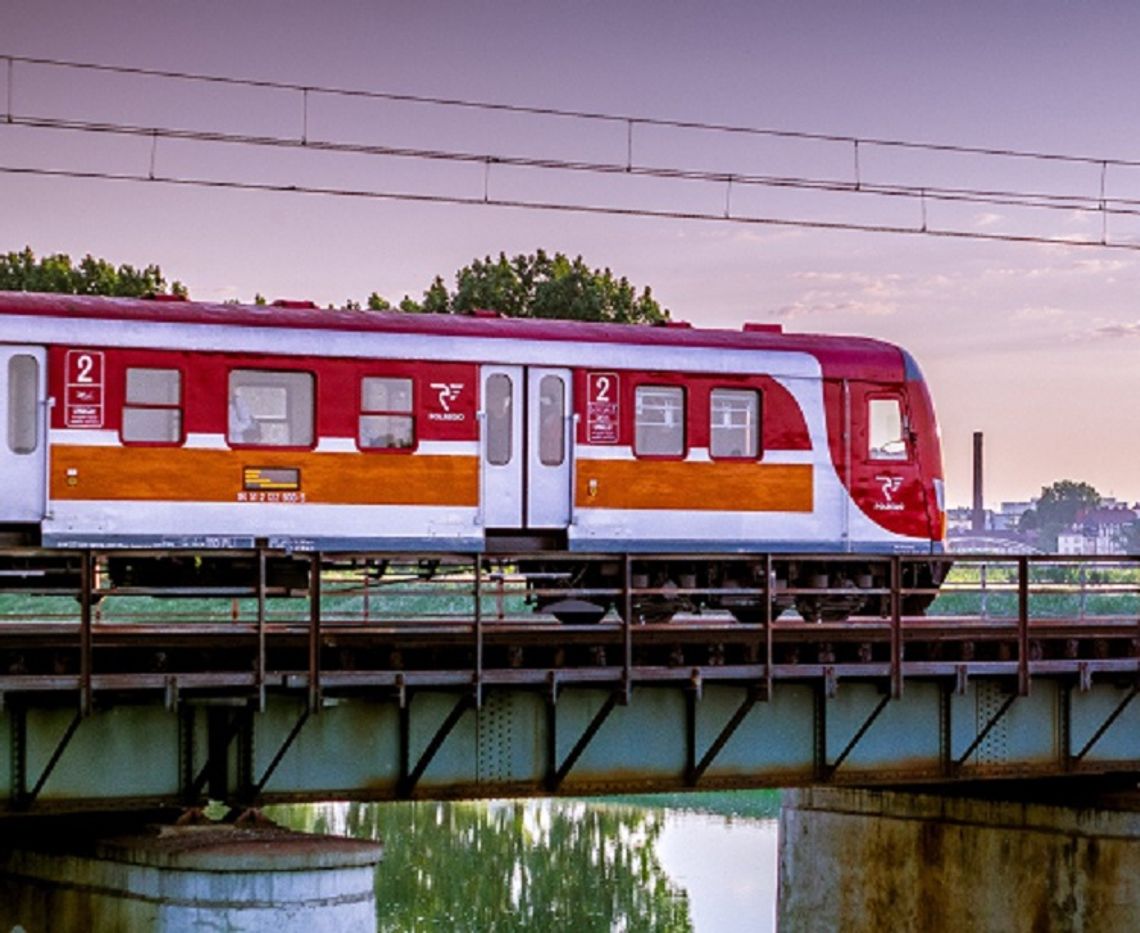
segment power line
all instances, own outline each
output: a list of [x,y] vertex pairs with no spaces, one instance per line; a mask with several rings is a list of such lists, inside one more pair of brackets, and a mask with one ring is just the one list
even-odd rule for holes
[[8,123],[18,127],[260,147],[299,149],[333,153],[366,155],[590,173],[754,186],[801,189],[834,193],[854,193],[872,196],[959,202],[986,205],[1140,216],[1140,200],[1065,193],[876,183],[801,176],[781,176],[624,163],[572,160],[344,142],[334,140],[230,133],[216,131],[38,117],[14,116]]
[[[8,63],[6,124],[17,128],[149,138],[151,142],[148,174],[0,166],[3,173],[123,181],[161,181],[169,184],[262,191],[292,192],[426,202],[468,204],[678,219],[695,219],[870,232],[906,233],[980,240],[1060,244],[1136,249],[1140,246],[1108,239],[1108,217],[1140,216],[1140,200],[1107,196],[1108,166],[1140,166],[1140,162],[1020,150],[987,148],[807,132],[542,107],[239,78],[174,71],[0,54]],[[301,136],[280,136],[72,119],[14,112],[14,64],[297,92],[302,93]],[[627,124],[625,162],[580,160],[350,142],[309,137],[309,95],[319,94]],[[483,165],[483,197],[358,190],[333,187],[221,181],[156,173],[159,139],[237,146],[300,150]],[[853,147],[853,179],[706,170],[633,161],[634,126],[653,126],[848,144]],[[880,146],[921,151],[1011,157],[1099,166],[1099,194],[873,182],[863,181],[859,147]],[[491,167],[507,167],[725,185],[723,212],[543,202],[516,198],[489,198]],[[733,211],[733,190],[744,186],[909,200],[922,210],[919,226],[754,216]],[[980,206],[1074,212],[1101,215],[1100,239],[1001,233],[929,225],[928,203],[960,203]]]
[[841,221],[747,215],[727,215],[710,212],[639,208],[538,201],[523,199],[451,195],[357,189],[307,185],[291,185],[172,176],[55,169],[0,165],[0,173],[25,176],[163,184],[174,186],[257,192],[307,194],[363,199],[509,208],[599,215],[716,222],[749,225],[928,236],[941,238],[1080,247],[1091,247],[1140,251],[1140,243],[1082,238],[1053,237],[881,224],[865,224]]
[[15,63],[116,74],[335,96],[554,117],[677,129],[685,129],[864,146],[1071,163],[1115,167],[1140,167],[1140,160],[1000,147],[991,147],[929,142],[894,138],[783,129],[751,125],[677,119],[599,111],[522,105],[463,98],[413,94],[324,85],[244,78],[190,72],[7,54],[0,52],[0,59]]

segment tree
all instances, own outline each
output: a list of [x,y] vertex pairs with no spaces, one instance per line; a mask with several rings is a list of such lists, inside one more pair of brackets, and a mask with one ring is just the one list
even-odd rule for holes
[[1068,480],[1061,480],[1043,488],[1035,508],[1024,513],[1019,521],[1019,528],[1024,531],[1036,529],[1040,536],[1040,543],[1050,550],[1056,550],[1058,534],[1073,525],[1081,513],[1100,504],[1101,496],[1095,488],[1087,483]]
[[175,281],[168,284],[159,266],[152,264],[140,270],[126,263],[117,267],[103,259],[97,259],[88,254],[77,264],[73,264],[69,256],[61,253],[37,259],[29,246],[22,251],[0,255],[0,289],[8,290],[130,297],[145,297],[157,294],[173,294],[186,296],[187,290],[181,282]]
[[[435,278],[419,303],[406,296],[399,306],[403,311],[436,313],[462,313],[480,309],[494,310],[508,317],[556,318],[619,323],[661,324],[669,319],[669,311],[660,307],[647,286],[639,293],[625,277],[617,278],[610,269],[590,269],[580,256],[572,260],[560,252],[550,256],[541,249],[532,255],[520,254],[510,259],[502,252],[497,259],[477,259],[457,272],[455,292],[450,292],[441,276]],[[390,303],[374,292],[367,304],[372,309],[386,309]]]
[[441,276],[436,276],[431,285],[424,293],[424,300],[421,306],[422,311],[428,313],[447,313],[452,310],[452,299]]
[[[556,318],[617,323],[657,324],[669,321],[669,311],[659,305],[648,286],[639,291],[624,277],[616,277],[610,269],[590,269],[580,255],[571,261],[566,255],[538,250],[535,254],[478,258],[456,272],[454,293],[440,275],[435,277],[418,302],[406,294],[397,307],[405,313],[464,313],[485,308],[509,317]],[[77,265],[64,253],[37,259],[30,246],[21,251],[0,255],[0,290],[32,291],[131,297],[143,297],[159,294],[187,295],[187,289],[179,280],[168,283],[159,266],[153,264],[140,269],[127,264],[117,266],[87,254]],[[392,310],[392,303],[375,291],[363,303],[349,298],[346,309]],[[260,306],[268,302],[259,291],[252,301]]]

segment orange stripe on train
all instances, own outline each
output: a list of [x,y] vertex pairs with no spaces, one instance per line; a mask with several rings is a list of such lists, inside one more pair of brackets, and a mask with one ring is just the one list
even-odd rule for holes
[[[235,450],[57,445],[52,448],[51,497],[56,500],[137,500],[195,502],[237,502],[242,494],[258,489],[296,489],[305,502],[374,505],[419,505],[475,507],[478,501],[478,459],[470,456],[315,453],[306,451]],[[274,483],[278,472],[298,471],[297,483]]]
[[578,462],[575,501],[578,507],[622,509],[643,509],[765,512],[811,512],[813,508],[813,467],[809,464],[773,464],[727,461],[713,462],[592,460]]

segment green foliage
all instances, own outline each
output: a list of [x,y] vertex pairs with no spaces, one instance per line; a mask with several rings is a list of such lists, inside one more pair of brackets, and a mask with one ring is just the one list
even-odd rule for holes
[[[436,276],[419,301],[405,295],[397,307],[407,313],[465,313],[483,309],[497,311],[503,316],[644,324],[665,323],[670,312],[660,306],[647,286],[639,292],[625,277],[616,277],[610,269],[590,269],[580,255],[572,260],[565,255],[538,250],[535,254],[478,258],[457,272],[455,290],[451,292],[442,276]],[[144,297],[159,294],[187,295],[187,289],[179,280],[168,283],[157,264],[139,269],[127,264],[117,266],[88,254],[75,265],[65,253],[37,258],[29,246],[22,251],[0,255],[0,290],[30,291],[130,297]],[[369,310],[387,311],[393,304],[377,292],[371,292],[364,304]],[[259,291],[253,298],[254,305],[265,306],[268,300]],[[363,303],[349,298],[344,307],[359,310]]]
[[421,307],[422,311],[428,313],[449,313],[452,309],[452,299],[441,276],[436,276],[432,283],[424,294],[424,300]]
[[1088,509],[1097,507],[1101,501],[1100,493],[1088,483],[1062,479],[1043,489],[1035,508],[1024,513],[1019,521],[1019,529],[1023,531],[1035,530],[1039,532],[1039,545],[1047,550],[1056,550],[1058,534],[1073,525],[1080,513]]
[[[1030,562],[1028,583],[1030,588],[1028,610],[1030,619],[1109,616],[1134,618],[1140,611],[1140,569],[1125,565],[1089,563],[1042,563]],[[961,555],[943,584],[940,594],[928,611],[928,616],[984,616],[990,618],[1016,619],[1019,613],[1017,560],[987,562],[984,569],[968,555]]]
[[[510,259],[502,252],[496,261],[488,256],[461,269],[456,276],[456,291],[451,298],[450,309],[456,312],[490,309],[509,317],[560,318],[589,321],[652,324],[668,321],[669,311],[661,308],[648,287],[639,294],[625,277],[616,278],[610,269],[590,269],[580,256],[572,260],[560,252],[549,257],[542,249],[531,255],[518,255]],[[438,277],[432,288],[442,286]]]
[[[419,302],[405,295],[399,306],[400,310],[412,313],[466,313],[478,310],[494,310],[507,317],[520,317],[645,324],[663,323],[669,319],[669,311],[661,307],[648,287],[639,292],[625,277],[617,278],[610,269],[590,269],[580,256],[572,260],[560,252],[551,256],[539,249],[535,254],[509,258],[502,252],[497,259],[477,259],[457,272],[455,291],[449,290],[442,276],[436,276]],[[390,303],[374,291],[366,303],[371,310],[388,310]]]
[[378,929],[386,931],[427,930],[517,931],[558,930],[641,933],[681,933],[693,929],[686,892],[665,873],[656,850],[666,821],[664,811],[630,807],[589,805],[575,801],[530,802],[517,800],[492,803],[386,803],[267,808],[270,819],[307,832],[336,832],[384,842],[384,857],[377,870]]
[[0,255],[0,290],[27,291],[129,297],[146,297],[158,294],[187,295],[186,287],[177,280],[168,284],[159,266],[153,264],[141,269],[125,264],[116,267],[105,260],[95,258],[89,254],[74,265],[68,255],[60,253],[37,259],[30,246],[21,251]]

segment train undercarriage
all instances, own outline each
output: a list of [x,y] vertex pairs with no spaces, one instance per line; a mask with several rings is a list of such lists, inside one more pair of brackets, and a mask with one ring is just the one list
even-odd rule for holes
[[[598,622],[613,608],[623,619],[628,612],[636,623],[663,623],[677,614],[724,610],[743,623],[758,624],[792,609],[808,622],[837,622],[854,615],[891,616],[892,563],[888,560],[816,558],[791,559],[743,558],[734,555],[726,558],[630,559],[628,574],[624,559],[567,565],[556,561],[520,562],[519,571],[527,576],[535,609],[552,613],[563,622]],[[935,558],[927,562],[909,562],[899,566],[900,615],[921,616],[937,596],[937,590],[949,571],[952,562]]]
[[[759,624],[793,610],[807,622],[839,622],[851,616],[891,616],[892,582],[900,593],[900,615],[921,616],[934,599],[953,562],[943,558],[893,563],[890,558],[859,555],[809,555],[802,557],[753,555],[619,556],[544,554],[534,559],[521,550],[513,555],[483,555],[525,578],[528,602],[534,611],[548,613],[562,622],[580,624],[600,621],[610,612],[638,623],[662,623],[679,614],[725,611],[742,623]],[[103,552],[99,570],[112,588],[153,590],[153,595],[181,595],[196,589],[218,590],[256,585],[261,572],[256,552],[196,552],[173,549],[162,552]],[[11,529],[0,542],[9,556],[0,560],[4,589],[39,588],[47,575],[54,586],[80,586],[80,552],[57,551],[54,561],[20,556],[29,544],[35,544],[28,534]],[[308,590],[311,560],[307,554],[265,553],[265,585],[269,595],[300,595]],[[376,562],[373,572],[379,578],[391,567],[403,567],[408,561],[394,554],[391,560]],[[420,560],[418,573],[428,578],[436,572],[436,562]]]

